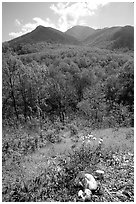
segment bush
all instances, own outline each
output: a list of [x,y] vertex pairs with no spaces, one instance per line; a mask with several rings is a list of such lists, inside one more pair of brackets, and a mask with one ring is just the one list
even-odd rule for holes
[[71,134],[71,138],[72,137],[78,134],[78,128],[73,124],[72,124],[68,126],[70,130]]

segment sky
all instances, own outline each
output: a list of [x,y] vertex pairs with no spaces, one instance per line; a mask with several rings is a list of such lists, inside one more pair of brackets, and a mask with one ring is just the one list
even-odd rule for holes
[[116,26],[134,25],[134,3],[130,2],[113,2],[105,1],[96,0],[92,1],[85,2],[85,1],[79,2],[81,1],[75,2],[2,2],[2,41],[4,42],[22,35],[26,33],[30,32],[35,29],[38,25],[42,25],[46,27],[51,27],[59,30],[64,32],[68,29],[76,25],[82,25],[91,27],[96,29],[100,28]]

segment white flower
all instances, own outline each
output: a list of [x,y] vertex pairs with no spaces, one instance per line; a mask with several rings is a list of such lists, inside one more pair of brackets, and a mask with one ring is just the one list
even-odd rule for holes
[[93,135],[92,134],[88,134],[89,139],[90,138],[93,138]]
[[96,137],[91,138],[94,140],[96,140]]
[[135,155],[133,154],[129,152],[128,151],[128,155],[132,157]]
[[57,166],[57,171],[60,172],[61,171],[61,167],[59,166]]
[[103,140],[104,139],[100,138],[99,143],[100,144],[102,144]]

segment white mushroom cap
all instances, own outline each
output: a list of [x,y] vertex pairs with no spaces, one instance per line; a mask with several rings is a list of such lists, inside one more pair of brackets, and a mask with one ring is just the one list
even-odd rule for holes
[[87,189],[86,188],[84,192],[85,194],[85,199],[90,199],[92,194],[91,190]]
[[78,193],[78,197],[83,199],[84,202],[86,199],[90,199],[92,194],[91,190],[87,189],[85,189],[84,193],[81,189]]
[[79,190],[78,195],[79,199],[80,197],[84,200],[85,200],[84,193],[82,190]]
[[86,182],[85,187],[89,189],[90,190],[96,190],[98,186],[98,185],[94,177],[90,174],[85,174],[85,180]]
[[81,190],[79,190],[78,195],[80,197],[84,196],[83,195],[83,191]]

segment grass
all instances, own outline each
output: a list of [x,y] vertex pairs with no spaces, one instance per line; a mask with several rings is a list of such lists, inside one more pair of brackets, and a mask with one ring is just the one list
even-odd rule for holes
[[[52,132],[52,136],[60,138],[59,142],[52,143],[47,140],[47,130],[43,128],[42,134],[40,130],[36,131],[28,132],[25,127],[20,127],[16,129],[7,128],[3,130],[3,197],[3,201],[10,202],[22,201],[26,202],[34,201],[32,202],[45,201],[81,201],[77,195],[79,189],[75,184],[76,177],[80,171],[84,171],[94,175],[96,169],[104,170],[104,180],[98,181],[99,185],[99,191],[94,193],[92,196],[91,201],[96,202],[121,202],[134,201],[134,135],[133,128],[120,128],[116,130],[111,128],[107,129],[92,130],[91,128],[76,128],[75,135],[72,128],[72,135],[71,132],[71,126],[67,125],[59,129],[56,125]],[[93,141],[92,138],[88,144],[88,138],[83,138],[90,133],[97,138]],[[102,138],[103,142],[101,146],[99,144],[99,139]],[[53,129],[53,126],[49,126],[48,129]]]

